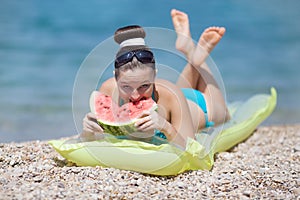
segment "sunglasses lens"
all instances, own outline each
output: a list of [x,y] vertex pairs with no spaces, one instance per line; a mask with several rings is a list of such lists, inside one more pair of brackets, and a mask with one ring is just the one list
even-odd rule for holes
[[154,61],[152,52],[144,50],[142,51],[140,51],[136,52],[136,56],[140,62],[142,62],[144,64],[148,63],[152,63]]
[[118,68],[123,65],[131,61],[133,57],[134,53],[133,55],[133,52],[126,52],[128,53],[123,54],[120,56],[116,58],[115,63],[115,67]]
[[128,52],[116,58],[115,63],[115,68],[118,68],[127,63],[132,61],[132,60],[135,55],[137,59],[144,64],[149,63],[154,63],[154,57],[152,52],[147,50],[140,50],[138,51]]

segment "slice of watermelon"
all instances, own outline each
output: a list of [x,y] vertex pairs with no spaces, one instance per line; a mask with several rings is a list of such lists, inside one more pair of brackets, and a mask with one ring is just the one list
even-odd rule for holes
[[134,124],[138,117],[143,111],[148,110],[152,111],[157,109],[157,105],[153,99],[151,98],[144,100],[139,101],[138,103],[134,103],[130,102],[125,104],[120,107],[115,103],[113,101],[111,97],[102,93],[98,91],[93,91],[90,97],[90,108],[91,112],[96,114],[99,125],[103,128],[105,133],[108,133],[117,136],[127,135],[136,132],[136,128],[135,128]]

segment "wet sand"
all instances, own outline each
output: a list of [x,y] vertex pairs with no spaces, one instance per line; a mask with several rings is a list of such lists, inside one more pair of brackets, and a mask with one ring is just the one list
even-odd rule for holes
[[300,199],[300,125],[259,127],[247,140],[239,144],[227,152],[223,152],[216,155],[213,169],[209,171],[189,171],[177,176],[161,177],[142,174],[134,172],[110,168],[94,167],[76,167],[67,162],[45,141],[35,141],[20,143],[0,143],[0,199]]

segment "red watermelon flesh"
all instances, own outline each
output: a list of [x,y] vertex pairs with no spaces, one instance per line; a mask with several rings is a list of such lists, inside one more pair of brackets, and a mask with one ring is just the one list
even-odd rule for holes
[[138,116],[140,116],[143,111],[148,110],[154,110],[158,107],[154,100],[151,98],[139,101],[140,102],[134,103],[130,102],[125,104],[120,107],[114,102],[110,96],[101,93],[95,90],[91,95],[90,100],[90,106],[91,112],[95,113],[97,117],[98,122],[104,130],[105,132],[110,133],[114,135],[126,135],[130,133],[135,131],[134,123]]

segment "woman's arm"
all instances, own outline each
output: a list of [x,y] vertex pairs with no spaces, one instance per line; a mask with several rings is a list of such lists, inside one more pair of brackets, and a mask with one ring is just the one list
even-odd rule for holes
[[[97,138],[102,137],[103,130],[101,126],[97,123],[96,115],[93,113],[90,112],[86,114],[83,120],[83,129],[81,135],[80,133],[80,137],[85,139],[88,140],[94,140]],[[112,78],[110,79],[109,79],[102,84],[99,90],[101,92],[108,95],[111,95],[112,87],[115,86],[115,83],[113,78]]]
[[170,122],[176,131],[175,135],[173,137],[173,142],[182,146],[185,147],[187,138],[189,137],[193,139],[194,139],[196,130],[194,130],[192,120],[192,116],[191,116],[187,101],[182,92],[177,86],[172,84],[173,85],[169,85],[170,97],[170,98],[167,105],[169,105],[170,113]]

